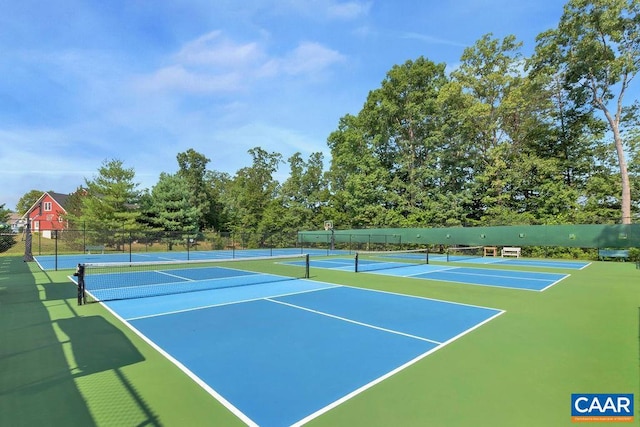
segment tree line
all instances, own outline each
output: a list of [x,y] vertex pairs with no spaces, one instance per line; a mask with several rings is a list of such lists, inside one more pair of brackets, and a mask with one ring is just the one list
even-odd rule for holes
[[68,221],[93,228],[145,228],[192,232],[204,230],[270,232],[321,228],[325,220],[331,220],[340,228],[379,227],[425,227],[528,224],[629,223],[638,218],[639,198],[640,153],[637,100],[628,100],[630,87],[640,64],[640,4],[635,0],[569,0],[557,28],[539,34],[533,55],[524,57],[521,43],[512,35],[499,39],[488,33],[463,52],[458,69],[447,74],[446,65],[420,57],[392,67],[378,88],[371,90],[358,114],[345,114],[326,140],[332,156],[327,166],[320,151],[305,158],[298,152],[286,160],[290,176],[281,184],[273,175],[285,161],[281,154],[257,147],[249,150],[253,163],[232,175],[207,169],[210,158],[192,149],[177,155],[179,170],[174,174],[162,173],[154,188],[140,191],[135,183],[135,172],[118,159],[105,160],[94,179],[87,179],[70,198]]

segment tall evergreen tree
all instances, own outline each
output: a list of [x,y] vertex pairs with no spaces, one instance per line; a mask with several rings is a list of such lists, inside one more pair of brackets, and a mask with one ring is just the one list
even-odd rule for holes
[[91,180],[85,179],[87,194],[83,199],[81,220],[86,224],[87,229],[98,230],[125,230],[137,228],[137,219],[140,215],[138,205],[140,194],[137,189],[138,184],[134,182],[135,172],[133,168],[125,168],[121,160],[113,159],[104,161],[98,170],[98,174]]
[[150,205],[145,209],[145,213],[151,226],[155,229],[171,233],[172,243],[180,242],[184,242],[186,238],[193,238],[199,229],[197,208],[192,203],[190,199],[189,183],[185,177],[179,174],[172,175],[162,172],[157,183],[152,189],[150,196]]

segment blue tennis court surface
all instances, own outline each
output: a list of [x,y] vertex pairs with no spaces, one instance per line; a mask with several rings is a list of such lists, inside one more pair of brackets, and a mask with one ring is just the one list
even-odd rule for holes
[[[487,264],[512,265],[530,267],[553,268],[575,270],[581,270],[590,265],[590,262],[582,261],[556,260],[532,259],[514,258],[492,257],[467,258],[461,257],[457,258],[453,257],[452,262],[461,262],[475,264]],[[446,256],[441,256],[435,259],[433,255],[429,256],[434,260],[441,261],[446,261]]]
[[581,270],[587,267],[591,264],[590,262],[578,261],[550,260],[529,259],[515,258],[507,259],[503,258],[498,262],[510,265],[529,266],[533,267],[552,268],[572,269],[577,270]]
[[[461,283],[468,284],[537,291],[543,291],[569,276],[564,274],[513,270],[504,270],[484,268],[457,267],[448,265],[416,264],[394,261],[360,260],[360,272],[391,276]],[[354,271],[354,260],[346,258],[334,258],[332,259],[315,259],[310,262],[313,267],[334,269],[348,271]]]
[[[588,267],[591,263],[587,261],[555,260],[496,257],[486,256],[488,257],[481,257],[455,256],[450,256],[450,262],[459,262],[475,264],[486,264],[513,265],[529,267],[554,268],[574,270],[580,270]],[[386,255],[384,257],[400,259],[414,260],[418,261],[425,258],[425,254],[405,253],[396,253],[398,254]],[[429,253],[429,260],[437,262],[447,262],[447,254]]]
[[316,417],[502,314],[500,310],[298,279],[173,295],[106,302],[105,306],[128,324],[146,340],[169,358],[248,425],[273,426],[300,425]]
[[562,274],[505,270],[459,267],[447,267],[431,265],[426,266],[415,266],[376,271],[374,273],[431,280],[435,280],[468,284],[536,291],[543,291],[569,276]]
[[243,286],[260,283],[274,282],[291,279],[287,277],[265,274],[225,267],[200,267],[198,268],[178,268],[167,270],[153,270],[123,273],[93,274],[86,279],[87,289],[94,298],[101,301],[138,298],[171,294],[193,292],[208,289],[218,289],[237,286]]

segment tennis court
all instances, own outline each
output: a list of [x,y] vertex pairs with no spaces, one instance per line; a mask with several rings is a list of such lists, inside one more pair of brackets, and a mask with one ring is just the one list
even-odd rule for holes
[[[552,268],[574,270],[581,270],[589,266],[592,263],[583,261],[557,260],[529,259],[517,258],[495,257],[488,256],[484,257],[479,256],[477,257],[454,256],[449,258],[449,262],[461,262],[475,264],[489,264],[508,265],[529,267]],[[447,262],[447,255],[435,254],[430,254],[430,259],[434,261],[443,262]]]
[[[484,268],[461,267],[421,263],[419,264],[404,262],[368,259],[359,259],[358,272],[419,279],[432,280],[505,288],[536,291],[543,291],[556,284],[570,275],[564,274],[515,270],[503,270]],[[355,271],[354,259],[344,258],[334,258],[332,259],[315,259],[311,261],[312,267],[334,269],[348,271]],[[421,255],[408,254],[414,261],[425,257]]]
[[[475,256],[461,255],[450,255],[438,253],[428,253],[429,260],[436,262],[455,262],[477,264],[489,264],[508,265],[529,267],[552,268],[574,270],[581,270],[589,266],[592,263],[585,261],[558,260],[548,259],[534,259],[512,258],[485,256],[479,255]],[[388,258],[393,258],[411,260],[421,260],[425,258],[425,254],[411,251],[401,251],[393,252],[393,251],[388,254],[381,253],[380,256]]]
[[[101,267],[97,274],[85,276],[87,289],[99,300],[101,292],[109,300],[104,305],[143,338],[167,357],[248,425],[273,426],[300,425],[324,413],[502,314],[503,310],[343,286],[303,279],[259,273],[235,267],[166,268],[164,263],[157,268],[127,272],[123,269],[108,273]],[[158,286],[172,288],[182,283],[208,290],[195,292],[177,287],[179,294],[158,295],[148,286],[158,279]],[[132,289],[136,283],[152,296],[141,299],[130,299],[122,294],[123,288]],[[283,268],[300,269],[294,266],[285,266],[274,260]],[[112,286],[117,297],[106,291]]]

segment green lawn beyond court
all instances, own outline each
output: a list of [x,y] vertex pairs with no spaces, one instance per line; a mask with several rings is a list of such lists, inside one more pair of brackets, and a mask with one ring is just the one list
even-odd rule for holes
[[[307,423],[311,426],[571,426],[571,393],[634,393],[637,422],[640,375],[639,371],[640,273],[631,262],[595,262],[583,270],[565,271],[571,276],[542,292],[480,286],[312,268],[312,280],[368,288],[506,310],[502,315]],[[77,307],[75,286],[66,278],[72,271],[41,272],[34,263],[23,263],[21,257],[0,256],[0,426],[232,426],[244,423],[143,339],[120,322],[98,303]]]

